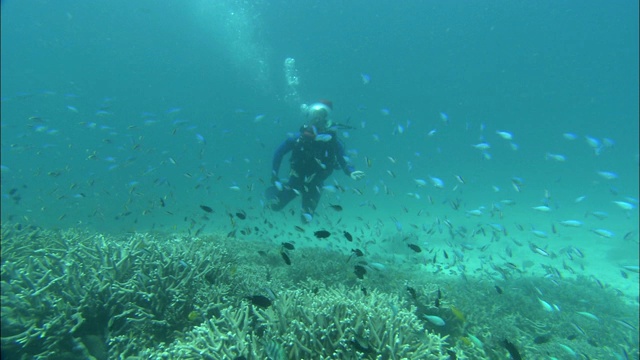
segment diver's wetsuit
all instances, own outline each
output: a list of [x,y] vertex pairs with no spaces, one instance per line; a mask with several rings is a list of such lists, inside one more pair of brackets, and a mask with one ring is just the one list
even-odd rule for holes
[[318,204],[322,189],[324,180],[330,176],[335,168],[340,167],[348,176],[354,171],[353,167],[347,164],[344,155],[344,147],[338,139],[334,131],[325,131],[316,135],[311,127],[304,126],[299,133],[283,142],[276,150],[273,158],[272,169],[274,175],[278,173],[283,156],[291,151],[290,166],[291,170],[288,183],[283,185],[282,191],[272,191],[268,194],[272,210],[281,210],[298,194],[293,190],[297,190],[302,197],[302,209],[304,213],[313,214]]

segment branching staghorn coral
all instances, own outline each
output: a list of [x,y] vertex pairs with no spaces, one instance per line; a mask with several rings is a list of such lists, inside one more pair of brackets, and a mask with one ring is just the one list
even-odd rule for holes
[[[47,358],[55,357],[87,358],[87,354],[98,359],[131,355],[147,347],[170,339],[193,325],[188,315],[195,310],[207,317],[216,312],[219,302],[228,292],[228,269],[233,259],[218,242],[187,239],[160,241],[148,235],[136,234],[121,238],[108,237],[73,231],[50,231],[2,224],[2,339],[3,355],[12,357]],[[144,335],[136,338],[131,334]]]
[[[231,306],[223,310],[220,317],[206,321],[167,348],[145,352],[144,357],[158,356],[169,359],[179,358],[184,359],[226,359],[242,356],[249,358],[334,359],[358,359],[362,358],[381,359],[448,359],[445,349],[446,339],[425,330],[422,322],[408,309],[393,310],[389,303],[401,303],[397,297],[373,291],[366,296],[358,290],[348,290],[340,285],[317,293],[301,290],[283,291],[269,309],[262,309],[245,302],[236,307]],[[272,354],[274,347],[284,350],[278,355]]]
[[[290,253],[293,265],[284,264],[277,245],[211,236],[198,238],[160,237],[134,233],[119,237],[95,235],[79,231],[50,231],[4,223],[2,229],[2,358],[33,359],[202,359],[232,359],[238,357],[269,359],[307,358],[322,359],[399,359],[406,358],[443,359],[453,354],[459,359],[504,358],[504,338],[514,343],[524,357],[565,356],[571,351],[593,358],[613,358],[637,352],[637,307],[625,308],[619,294],[609,287],[600,288],[592,279],[560,279],[555,282],[534,278],[513,278],[499,283],[503,291],[497,292],[492,283],[467,277],[458,278],[427,274],[418,271],[402,272],[388,262],[385,270],[371,266],[364,279],[356,278],[349,255],[303,247]],[[246,299],[255,295],[268,295],[274,303],[264,310]],[[425,314],[441,316],[447,325],[439,328],[423,319]],[[538,296],[561,309],[550,313],[541,306]],[[451,306],[464,313],[465,320],[456,319]],[[552,334],[546,343],[536,342],[536,336]],[[601,321],[596,321],[580,313],[595,314]],[[407,285],[414,289],[417,296],[407,291]]]

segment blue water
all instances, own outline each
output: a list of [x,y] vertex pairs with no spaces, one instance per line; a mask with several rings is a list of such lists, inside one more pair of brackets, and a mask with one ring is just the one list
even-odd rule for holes
[[[2,6],[2,165],[3,219],[20,216],[42,225],[71,226],[79,223],[105,231],[119,231],[134,227],[135,215],[150,211],[134,228],[144,230],[157,222],[181,226],[159,210],[186,213],[200,200],[222,207],[222,203],[244,201],[246,197],[228,194],[228,186],[255,186],[254,195],[245,206],[254,205],[269,171],[270,153],[289,131],[295,131],[303,121],[297,109],[301,103],[329,97],[335,104],[334,118],[363,128],[350,132],[347,147],[358,151],[352,160],[359,169],[365,167],[364,156],[374,161],[367,178],[369,187],[380,180],[395,188],[412,185],[412,178],[440,177],[453,187],[455,173],[468,181],[507,186],[512,175],[524,178],[536,196],[556,182],[560,191],[577,189],[576,197],[601,180],[595,171],[615,171],[619,176],[614,185],[621,195],[636,196],[638,175],[638,27],[636,3],[563,2],[408,2],[396,7],[383,2],[272,2],[196,1],[158,6],[155,2],[95,2],[5,1]],[[300,85],[296,88],[300,103],[285,102],[287,88],[282,64],[287,57],[295,58]],[[616,145],[595,157],[583,136],[612,139]],[[470,147],[483,139],[492,145],[490,161],[482,161],[481,153]],[[499,129],[512,133],[519,149],[516,153],[494,132]],[[569,161],[560,165],[544,159],[547,152],[565,155]],[[387,155],[397,159],[396,179],[389,178]],[[7,200],[7,191],[16,188],[21,198],[19,204]],[[577,134],[575,142],[562,139],[564,131]],[[402,136],[392,135],[399,124],[407,129]],[[160,197],[166,197],[167,208],[157,209]],[[449,115],[448,127],[440,119],[440,111]],[[134,214],[114,220],[115,215],[129,211]],[[432,137],[425,136],[432,128],[438,132]],[[377,133],[380,143],[371,141]],[[371,79],[364,85],[363,74]]]

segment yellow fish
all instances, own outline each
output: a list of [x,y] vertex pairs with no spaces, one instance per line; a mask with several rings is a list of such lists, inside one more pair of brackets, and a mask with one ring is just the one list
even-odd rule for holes
[[187,318],[188,318],[189,321],[195,321],[199,316],[199,315],[197,311],[193,311],[189,313]]
[[473,344],[469,338],[463,336],[461,337],[460,338],[460,339],[465,345],[470,347]]
[[465,317],[462,311],[455,307],[456,306],[451,305],[450,308],[454,316],[460,320],[462,322],[466,321],[465,320]]

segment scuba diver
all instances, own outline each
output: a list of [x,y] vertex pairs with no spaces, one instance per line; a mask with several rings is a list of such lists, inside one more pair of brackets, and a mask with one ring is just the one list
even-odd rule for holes
[[[300,131],[293,136],[285,140],[276,150],[273,158],[271,180],[272,186],[266,190],[266,196],[272,210],[280,211],[299,194],[302,198],[302,222],[310,222],[319,201],[324,182],[332,173],[334,169],[340,168],[354,180],[359,180],[365,176],[364,172],[356,170],[346,162],[343,143],[337,138],[336,130],[350,127],[333,123],[329,118],[332,108],[332,103],[327,100],[322,100],[308,106],[302,105],[307,114],[307,123],[301,127]],[[288,182],[281,183],[278,174],[282,159],[290,151],[290,176]]]

